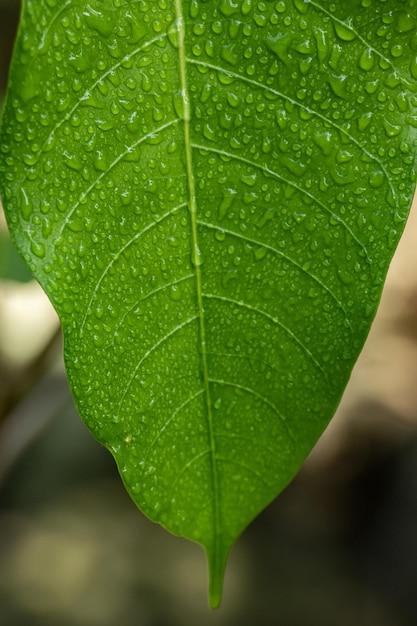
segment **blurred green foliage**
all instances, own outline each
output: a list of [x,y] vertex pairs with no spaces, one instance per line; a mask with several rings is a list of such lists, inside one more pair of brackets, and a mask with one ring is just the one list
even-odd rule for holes
[[23,282],[28,282],[32,278],[30,273],[13,246],[6,232],[0,232],[0,279],[3,278]]

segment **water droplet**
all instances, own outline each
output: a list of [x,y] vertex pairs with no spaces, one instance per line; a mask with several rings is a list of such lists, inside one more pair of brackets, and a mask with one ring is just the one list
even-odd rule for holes
[[396,28],[397,32],[402,33],[410,32],[415,29],[416,23],[415,19],[408,13],[404,12],[400,12],[397,17]]
[[384,128],[386,133],[388,137],[392,137],[396,136],[401,133],[402,128],[400,127],[402,126],[392,124],[392,123],[385,119],[383,122]]
[[342,98],[346,98],[347,76],[343,74],[338,75],[334,74],[330,74],[328,81],[335,95]]
[[97,347],[101,347],[104,343],[103,338],[102,336],[95,333],[93,336],[93,341],[95,346]]
[[262,150],[265,154],[267,154],[271,152],[272,148],[272,140],[270,136],[265,132],[263,135]]
[[236,108],[239,107],[240,101],[240,97],[231,91],[228,91],[226,97],[229,104],[232,108]]
[[311,55],[315,50],[314,49],[314,43],[312,39],[304,39],[294,45],[294,49],[301,54]]
[[332,154],[333,149],[333,145],[332,134],[328,131],[319,131],[314,134],[313,138],[317,146],[322,150],[324,155],[329,156]]
[[244,16],[248,15],[252,8],[252,0],[243,0],[241,7],[241,12]]
[[76,171],[80,171],[82,168],[83,164],[81,158],[77,155],[72,155],[67,152],[64,152],[63,156],[64,156],[65,161],[64,161],[67,166],[68,167]]
[[96,153],[94,160],[94,166],[97,171],[102,172],[106,171],[108,169],[108,165],[107,161],[104,156],[102,151],[98,150]]
[[353,41],[357,36],[353,29],[352,24],[347,22],[344,24],[337,21],[333,21],[334,25],[335,31],[338,37],[343,41]]
[[179,119],[185,120],[189,119],[189,108],[187,105],[187,101],[186,94],[181,91],[178,91],[173,94],[173,103],[175,111]]
[[255,186],[257,181],[257,174],[255,173],[251,173],[249,174],[243,174],[241,177],[242,182],[251,187]]
[[342,283],[346,285],[351,285],[354,281],[354,277],[352,274],[345,270],[338,270],[338,275]]
[[23,216],[25,220],[29,219],[32,213],[32,207],[29,201],[29,198],[24,188],[22,187],[20,191],[21,193],[22,200],[21,205],[21,211]]
[[216,230],[214,236],[216,240],[221,242],[225,240],[226,236],[226,233],[222,230]]
[[91,6],[87,5],[83,13],[84,19],[88,26],[94,30],[95,30],[101,35],[106,38],[112,34],[115,24],[112,10],[105,13],[106,12],[97,10],[97,8],[92,8]]
[[260,260],[264,259],[267,253],[267,249],[264,247],[258,247],[254,249],[254,257],[256,261],[260,261]]
[[180,301],[182,297],[182,295],[180,287],[177,285],[172,285],[169,291],[169,295],[172,301]]
[[152,86],[152,82],[148,75],[147,74],[143,74],[142,76],[141,87],[144,92],[148,92],[151,90]]
[[175,20],[175,21],[171,23],[167,29],[167,33],[168,39],[172,45],[176,48],[180,47],[179,46],[179,38],[181,25],[181,21],[179,20]]
[[278,58],[287,66],[289,62],[289,48],[292,41],[292,37],[287,33],[284,34],[280,33],[274,36],[271,35],[267,36],[265,43],[270,50],[277,55]]
[[35,165],[36,163],[37,158],[35,154],[31,153],[27,153],[23,155],[23,160],[26,165],[31,166]]
[[228,188],[223,190],[223,197],[218,209],[218,213],[219,219],[223,219],[225,217],[232,205],[237,192],[236,193],[236,189]]
[[234,2],[233,0],[222,0],[222,1],[219,8],[225,17],[229,17],[235,13],[239,13],[239,6],[238,2]]
[[236,39],[238,36],[241,23],[238,21],[234,20],[230,20],[229,25],[229,35],[230,39]]
[[216,137],[216,134],[215,129],[210,126],[210,122],[209,124],[208,122],[204,124],[203,131],[203,136],[207,139],[211,141],[215,141]]
[[391,47],[391,53],[394,58],[398,58],[402,55],[404,51],[403,47],[399,44],[397,44]]
[[199,13],[200,6],[199,4],[199,0],[191,0],[190,7],[190,17],[194,19],[198,17]]
[[208,82],[203,85],[200,95],[200,99],[201,103],[204,103],[208,101],[210,97],[212,88],[211,83]]
[[199,248],[195,246],[192,252],[192,256],[191,261],[192,261],[192,265],[197,268],[201,266],[202,265],[204,260],[203,260],[201,252]]
[[366,48],[363,52],[359,60],[359,66],[362,70],[367,71],[369,71],[373,69],[375,62],[375,57],[373,52],[370,48]]
[[406,92],[401,92],[396,96],[395,100],[398,107],[399,111],[403,112],[407,112],[409,108],[409,105]]
[[45,257],[46,251],[44,243],[32,241],[31,244],[30,248],[32,253],[39,258],[42,259]]
[[379,170],[374,172],[369,176],[369,183],[372,188],[377,188],[382,186],[384,182],[385,178],[384,172]]
[[239,59],[238,47],[234,44],[224,44],[221,49],[221,55],[223,59],[227,62],[232,65],[236,65]]
[[368,112],[363,114],[358,118],[358,129],[361,131],[365,130],[369,125],[371,123],[372,117],[372,113]]

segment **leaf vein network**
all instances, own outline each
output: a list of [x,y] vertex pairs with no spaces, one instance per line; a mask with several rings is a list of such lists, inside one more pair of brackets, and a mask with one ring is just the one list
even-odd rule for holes
[[42,49],[45,44],[46,40],[51,28],[58,18],[73,2],[73,0],[67,0],[58,10],[51,18],[49,22],[44,28],[42,35],[41,40],[38,46],[37,53],[41,52]]
[[241,440],[249,443],[251,447],[255,446],[260,448],[268,452],[272,457],[276,458],[277,454],[277,450],[273,450],[266,445],[261,441],[257,440],[256,437],[250,437],[233,433],[220,432],[216,431],[216,436],[219,438],[225,438],[235,440]]
[[204,221],[198,220],[199,225],[233,236],[243,241],[257,245],[281,257],[296,267],[301,272],[306,275],[315,282],[332,297],[344,315],[347,323],[352,332],[351,326],[346,311],[341,302],[329,287],[328,287],[310,271],[306,269],[296,261],[283,252],[267,244],[255,239],[246,236],[228,229]]
[[[193,465],[202,458],[208,455],[212,455],[212,449],[208,448],[195,456],[182,468],[173,481],[170,490],[172,496],[177,488],[177,484],[185,472]],[[172,505],[172,499],[171,502]]]
[[92,303],[104,279],[113,265],[114,265],[124,252],[135,242],[146,233],[156,226],[162,223],[167,218],[172,215],[181,208],[187,205],[187,203],[183,203],[171,209],[160,217],[160,218],[150,223],[140,231],[131,237],[114,255],[103,271],[96,284],[88,304],[80,327],[80,336],[82,336],[88,314],[91,309]]
[[113,161],[90,185],[85,191],[81,193],[78,199],[71,208],[63,221],[62,225],[57,234],[57,238],[62,235],[62,233],[69,222],[73,214],[90,193],[103,178],[105,178],[122,159],[129,154],[140,144],[180,121],[179,119],[174,119],[151,131],[137,140],[116,157]]
[[205,389],[202,388],[182,403],[181,405],[177,406],[170,416],[165,422],[160,429],[150,444],[147,450],[145,455],[142,460],[145,464],[148,457],[151,452],[155,447],[158,441],[171,422],[175,419],[176,415],[189,404],[193,402],[197,398],[201,395],[205,393]]
[[208,351],[206,355],[210,356],[222,358],[238,359],[243,360],[246,362],[255,361],[261,363],[266,366],[273,371],[282,374],[288,371],[285,369],[281,369],[277,368],[264,359],[257,357],[240,354],[233,354],[225,352],[216,352]]
[[129,390],[141,366],[148,357],[164,343],[175,335],[179,331],[198,319],[197,314],[179,324],[166,334],[149,348],[141,358],[136,365],[127,383],[119,402],[117,413],[117,417],[120,417],[121,411]]
[[212,294],[204,293],[202,297],[209,299],[214,299],[226,302],[246,309],[255,313],[263,316],[283,330],[299,347],[314,364],[316,367],[322,374],[326,380],[328,380],[328,376],[323,368],[308,348],[295,334],[295,333],[279,320],[275,317],[264,311],[242,301],[238,301],[228,297]]
[[187,59],[190,64],[205,67],[223,73],[240,81],[264,90],[277,96],[283,99],[312,116],[318,118],[326,124],[333,127],[347,138],[363,152],[367,157],[376,162],[383,172],[386,178],[394,198],[396,198],[396,191],[386,168],[380,158],[368,150],[350,133],[344,128],[332,120],[323,115],[317,111],[283,93],[260,82],[246,77],[242,75],[212,64],[194,59]]
[[[102,74],[90,85],[84,90],[83,94],[79,96],[76,102],[70,110],[55,124],[42,144],[39,151],[36,152],[36,161],[37,163],[44,152],[47,145],[57,131],[64,123],[68,121],[79,107],[82,104],[90,97],[92,91],[106,78],[125,63],[148,47],[159,41],[163,40],[167,35],[167,33],[163,33],[142,44],[126,55]],[[24,182],[27,178],[27,174],[24,180]]]
[[279,419],[283,425],[292,440],[295,442],[295,438],[290,429],[288,425],[288,420],[276,406],[276,405],[263,395],[250,387],[239,384],[232,381],[227,381],[222,379],[218,379],[210,378],[209,381],[213,384],[215,384],[232,387],[248,393],[252,395],[268,406]]
[[243,463],[230,458],[220,457],[222,456],[217,456],[217,460],[222,462],[231,464],[244,470],[253,475],[269,489],[273,488],[275,486],[270,484],[263,478],[261,474],[252,468],[248,467],[247,465]]
[[174,287],[184,281],[189,280],[195,277],[194,274],[188,274],[180,278],[155,289],[143,295],[133,303],[123,315],[116,326],[114,331],[113,340],[113,344],[116,335],[121,327],[122,327],[127,316],[141,303],[145,301],[149,298],[169,288]]
[[311,193],[290,180],[282,176],[261,163],[257,163],[246,158],[229,152],[204,145],[195,143],[193,143],[192,147],[199,150],[216,154],[222,157],[244,163],[255,169],[261,170],[264,174],[269,175],[286,184],[287,184],[303,195],[307,196],[311,200],[319,206],[326,212],[346,230],[365,255],[367,261],[371,266],[371,262],[364,244],[362,244],[355,234],[342,218],[332,211],[323,203]]
[[404,85],[408,87],[414,86],[412,82],[411,82],[398,71],[392,61],[383,55],[379,50],[374,47],[348,22],[339,19],[328,10],[313,0],[303,0],[308,4],[310,4],[317,9],[326,15],[335,23],[345,28],[350,31],[369,49],[373,52],[392,69]]

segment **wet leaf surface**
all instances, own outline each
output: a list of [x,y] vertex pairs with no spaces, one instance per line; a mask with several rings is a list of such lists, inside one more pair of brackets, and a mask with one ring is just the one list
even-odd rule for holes
[[247,0],[130,3],[119,0],[28,0],[23,11],[2,128],[0,183],[9,225],[19,250],[50,297],[63,323],[67,372],[78,408],[91,431],[113,454],[129,493],[144,513],[173,532],[202,543],[207,552],[211,574],[211,602],[218,605],[227,551],[249,522],[287,485],[334,413],[373,319],[388,266],[405,223],[415,186],[417,41],[416,1],[254,2]]

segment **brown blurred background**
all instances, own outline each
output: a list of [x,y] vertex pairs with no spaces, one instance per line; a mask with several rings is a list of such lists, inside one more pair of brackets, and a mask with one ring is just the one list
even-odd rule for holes
[[[144,518],[125,493],[110,455],[90,437],[75,410],[68,390],[62,362],[60,336],[56,317],[42,291],[31,279],[9,243],[4,222],[0,218],[0,625],[5,626],[255,626],[417,626],[417,204],[389,274],[379,313],[337,415],[294,482],[248,529],[232,552],[225,584],[223,607],[213,613],[207,608],[205,562],[200,547],[170,535]],[[0,0],[0,104],[4,96],[8,64],[18,17],[18,0]]]

